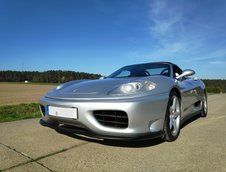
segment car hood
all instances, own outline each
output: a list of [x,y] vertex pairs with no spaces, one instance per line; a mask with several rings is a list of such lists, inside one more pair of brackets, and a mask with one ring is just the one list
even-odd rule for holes
[[[109,78],[101,80],[85,80],[73,81],[65,84],[65,86],[58,90],[54,90],[49,92],[44,96],[48,98],[59,99],[66,99],[70,100],[83,99],[112,99],[113,97],[109,95],[110,92],[123,84],[135,81],[148,80],[153,82],[157,85],[158,89],[153,90],[151,93],[153,94],[166,92],[174,83],[174,81],[168,77],[162,76],[151,76],[147,77],[143,77],[123,78]],[[140,95],[123,95],[125,96],[121,96],[121,98],[131,97],[142,96]],[[113,98],[120,98],[120,96],[116,97]],[[170,85],[168,84],[171,83]]]
[[102,98],[110,96],[107,94],[114,89],[125,83],[131,82],[137,79],[138,78],[106,78],[108,79],[92,80],[85,80],[81,82],[68,85],[67,85],[59,90],[52,91],[46,94],[46,97],[53,98],[60,98],[64,99],[77,98]]

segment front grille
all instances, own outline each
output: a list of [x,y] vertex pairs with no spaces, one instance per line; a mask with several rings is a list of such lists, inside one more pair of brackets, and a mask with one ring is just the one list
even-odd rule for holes
[[99,111],[94,111],[93,114],[95,118],[101,125],[109,127],[118,128],[127,128],[128,126],[128,118],[127,113],[123,111],[113,110],[97,110]]
[[40,109],[43,116],[45,116],[45,111],[46,111],[44,106],[42,105],[40,105]]

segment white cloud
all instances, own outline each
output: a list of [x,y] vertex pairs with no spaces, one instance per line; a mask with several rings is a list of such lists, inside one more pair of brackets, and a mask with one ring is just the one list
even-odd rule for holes
[[183,13],[181,9],[181,5],[180,4],[174,5],[176,4],[171,4],[170,5],[171,1],[161,1],[155,0],[157,1],[151,1],[150,8],[150,14],[149,18],[150,22],[149,29],[149,33],[152,39],[153,39],[157,42],[157,46],[156,46],[146,55],[152,58],[169,58],[171,59],[177,55],[186,51],[187,43],[185,37],[184,39],[184,35],[186,35],[184,28],[183,17]]
[[[191,5],[191,7],[187,8],[185,1],[177,1],[176,3],[168,0],[155,0],[151,2],[150,6],[149,19],[149,34],[152,40],[154,39],[156,45],[151,48],[150,52],[146,53],[145,57],[150,58],[154,60],[158,59],[162,59],[170,61],[175,60],[183,62],[195,62],[209,60],[207,61],[217,61],[212,63],[220,63],[216,59],[222,58],[226,57],[226,51],[222,47],[216,48],[218,47],[212,48],[214,44],[209,40],[220,35],[216,34],[216,29],[197,21],[200,21],[195,18],[189,18],[188,10],[190,14],[196,12],[196,4]],[[197,15],[192,15],[195,17]]]
[[226,63],[226,61],[214,60],[216,61],[211,61],[210,64],[217,65],[225,65]]
[[[142,61],[150,62],[151,61],[171,61],[183,68],[191,68],[197,71],[197,75],[204,78],[225,78],[226,52],[226,32],[219,32],[223,29],[213,21],[209,21],[209,17],[206,17],[206,13],[200,14],[198,10],[203,7],[195,8],[199,5],[194,0],[193,3],[188,9],[187,5],[191,2],[183,1],[176,1],[178,2],[167,0],[152,0],[150,1],[148,24],[148,38],[150,41],[149,47],[140,48],[135,49],[131,52],[127,53],[126,56],[131,62],[135,63],[135,62],[139,63]],[[214,68],[217,68],[218,72],[216,76],[211,73]],[[133,39],[130,41],[138,41]]]
[[226,64],[226,47],[219,47],[219,48],[214,50],[210,52],[211,51],[208,51],[204,53],[202,53],[198,56],[196,56],[192,58],[188,58],[183,61],[186,62],[203,62],[211,64]]

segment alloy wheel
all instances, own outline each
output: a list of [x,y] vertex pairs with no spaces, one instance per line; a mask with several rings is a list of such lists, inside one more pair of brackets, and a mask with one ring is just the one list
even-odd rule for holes
[[174,95],[172,98],[172,101],[169,107],[169,127],[172,135],[175,136],[177,135],[180,129],[180,106],[178,97]]

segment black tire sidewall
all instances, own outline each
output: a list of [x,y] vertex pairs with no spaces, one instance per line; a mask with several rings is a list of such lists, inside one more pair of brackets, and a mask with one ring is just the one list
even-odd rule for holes
[[201,117],[206,117],[208,113],[208,105],[207,101],[208,103],[207,99],[207,95],[208,94],[204,93],[204,96],[206,100],[207,106],[206,113],[204,109],[205,109],[204,104],[204,99],[202,102],[202,110]]

